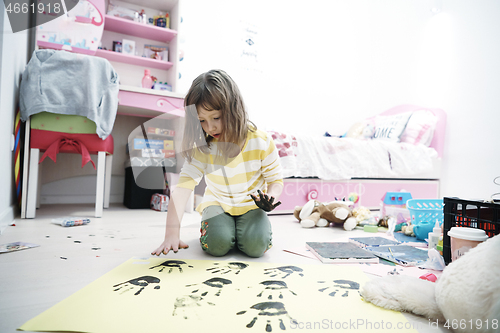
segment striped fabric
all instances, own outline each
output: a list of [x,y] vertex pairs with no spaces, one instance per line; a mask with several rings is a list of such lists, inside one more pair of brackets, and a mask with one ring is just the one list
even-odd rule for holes
[[258,208],[250,196],[251,193],[256,193],[258,189],[265,191],[266,184],[277,183],[283,184],[281,167],[278,153],[271,137],[264,131],[257,130],[254,132],[248,131],[247,141],[240,154],[224,163],[217,159],[217,143],[215,142],[211,145],[210,154],[206,154],[196,151],[191,163],[185,163],[181,171],[178,187],[193,189],[199,183],[204,175],[207,186],[202,203],[195,209],[201,213],[206,206],[219,205],[228,213],[232,215],[241,215],[253,209]]

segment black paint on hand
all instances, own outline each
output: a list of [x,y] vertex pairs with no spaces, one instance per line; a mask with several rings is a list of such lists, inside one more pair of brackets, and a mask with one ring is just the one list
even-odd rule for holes
[[256,200],[256,199],[252,194],[251,196],[257,206],[267,212],[271,211],[281,204],[279,200],[276,204],[273,204],[274,200],[274,197],[269,198],[268,194],[263,194],[259,189],[258,191],[258,195],[259,193],[260,200]]

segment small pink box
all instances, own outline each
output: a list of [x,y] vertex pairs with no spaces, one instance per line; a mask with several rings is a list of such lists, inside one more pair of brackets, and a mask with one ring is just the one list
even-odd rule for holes
[[167,209],[169,201],[169,197],[166,195],[157,193],[152,195],[151,200],[151,205],[150,203],[151,209],[158,211],[165,212],[167,211]]

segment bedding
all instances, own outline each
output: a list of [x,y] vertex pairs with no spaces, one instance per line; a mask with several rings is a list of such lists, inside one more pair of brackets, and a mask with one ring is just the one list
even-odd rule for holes
[[[430,178],[439,179],[439,174],[434,173],[439,166],[443,150],[444,135],[446,115],[441,109],[428,109],[411,105],[400,105],[353,125],[358,135],[348,135],[353,132],[352,128],[343,137],[333,137],[306,135],[269,131],[273,138],[280,155],[284,178],[296,177],[301,178],[307,178],[312,177],[327,181],[334,180],[346,180],[354,178],[374,178],[405,179],[420,178],[424,175],[433,174]],[[363,130],[359,126],[371,129],[360,135]]]
[[292,135],[284,133],[270,132],[278,149],[283,169],[283,177],[315,177],[325,180],[342,180],[354,178],[406,178],[419,174],[429,172],[433,169],[433,162],[437,157],[437,151],[422,144],[399,143],[387,140],[362,140],[349,138],[319,137],[307,135]]
[[284,189],[279,201],[283,202],[271,214],[291,214],[297,206],[302,206],[312,199],[322,202],[327,202],[340,198],[356,197],[354,205],[376,210],[380,209],[381,198],[388,192],[406,191],[411,193],[413,198],[440,198],[439,188],[446,122],[446,113],[440,109],[430,109],[412,105],[399,105],[370,118],[361,120],[355,124],[341,137],[328,137],[276,132],[269,131],[279,152],[284,176]]

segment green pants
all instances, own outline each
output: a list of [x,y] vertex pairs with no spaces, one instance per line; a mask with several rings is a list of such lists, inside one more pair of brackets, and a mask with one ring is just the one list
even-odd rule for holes
[[239,250],[251,257],[261,257],[272,245],[272,233],[270,221],[266,213],[261,209],[252,210],[242,215],[237,216],[233,216],[227,213],[219,206],[209,206],[204,209],[202,214],[200,243],[204,251],[214,256],[222,256],[235,247],[235,244]]

